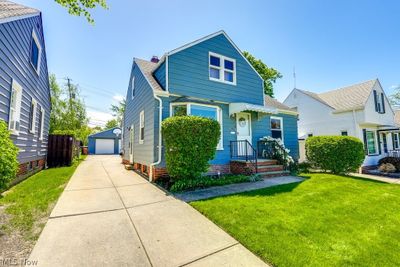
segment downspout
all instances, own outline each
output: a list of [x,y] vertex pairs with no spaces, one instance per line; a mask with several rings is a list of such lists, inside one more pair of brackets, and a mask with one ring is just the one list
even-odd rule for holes
[[153,171],[153,167],[161,163],[162,155],[162,139],[161,132],[162,114],[162,99],[155,94],[154,93],[154,98],[159,101],[159,128],[158,153],[158,159],[157,161],[150,164],[150,173],[149,177],[150,183],[153,179],[152,177]]

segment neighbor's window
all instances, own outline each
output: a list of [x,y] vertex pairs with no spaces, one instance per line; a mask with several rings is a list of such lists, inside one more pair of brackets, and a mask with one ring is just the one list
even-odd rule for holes
[[220,150],[223,149],[223,145],[222,122],[222,117],[220,108],[215,106],[199,104],[191,103],[182,103],[184,104],[176,103],[178,104],[173,104],[171,107],[172,112],[171,116],[181,116],[188,115],[204,117],[208,118],[213,119],[219,122],[221,127],[221,138],[216,148]]
[[17,82],[13,80],[12,85],[11,96],[10,100],[9,121],[9,129],[10,129],[12,133],[17,135],[19,134],[20,126],[21,100],[22,102],[22,88]]
[[133,99],[135,95],[135,78],[133,75],[131,83],[131,98]]
[[39,136],[39,140],[43,140],[44,132],[45,116],[45,111],[43,107],[41,107],[40,112],[40,119]]
[[393,133],[392,135],[393,141],[393,145],[394,147],[392,148],[396,149],[399,149],[399,133]]
[[344,136],[348,136],[348,131],[341,131],[341,135]]
[[139,142],[141,145],[144,141],[144,137],[145,123],[144,111],[141,111],[140,114],[140,122],[139,120],[140,128],[139,126],[140,130]]
[[366,135],[367,147],[368,153],[369,155],[376,154],[376,150],[375,133],[372,131],[366,131]]
[[32,98],[30,109],[29,126],[29,130],[31,133],[35,133],[36,119],[37,108],[37,104],[36,100]]
[[271,135],[273,138],[280,139],[283,141],[283,123],[282,118],[276,117],[271,117],[270,121]]
[[306,136],[310,137],[313,137],[313,133],[310,133]]
[[236,84],[236,61],[233,59],[220,55],[213,53],[209,52],[209,79],[211,80],[223,82],[225,83]]
[[40,43],[40,42],[34,30],[32,32],[31,48],[31,52],[30,59],[33,66],[37,73],[41,72],[40,71],[40,65],[41,53],[42,49]]

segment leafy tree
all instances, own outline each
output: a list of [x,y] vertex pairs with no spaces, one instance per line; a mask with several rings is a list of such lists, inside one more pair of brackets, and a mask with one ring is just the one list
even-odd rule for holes
[[98,6],[100,6],[106,9],[108,8],[106,2],[106,0],[55,0],[57,3],[64,7],[68,9],[69,14],[73,15],[78,16],[84,15],[89,23],[93,24],[94,22],[89,12],[89,9],[93,9],[97,7]]
[[119,124],[117,120],[115,119],[114,119],[107,121],[107,122],[105,126],[106,131],[107,129],[111,129],[119,126]]
[[391,104],[397,108],[399,108],[400,106],[400,85],[396,85],[394,89],[394,93],[389,97]]
[[99,126],[96,126],[91,128],[93,133],[95,133],[99,132],[103,130],[103,128]]
[[257,59],[252,55],[248,52],[244,51],[243,53],[246,58],[260,75],[264,80],[264,88],[265,94],[269,95],[269,96],[273,97],[273,85],[276,81],[277,79],[282,78],[282,76],[280,72],[275,69],[271,67],[269,67],[263,62],[259,59]]
[[119,105],[111,105],[111,110],[114,117],[116,117],[117,124],[120,125],[121,125],[123,116],[125,111],[126,101],[126,99],[124,99],[117,104]]
[[15,178],[18,168],[18,163],[17,159],[18,153],[18,148],[15,146],[10,137],[10,133],[7,126],[5,122],[0,120],[0,192],[5,189],[6,189],[10,181]]

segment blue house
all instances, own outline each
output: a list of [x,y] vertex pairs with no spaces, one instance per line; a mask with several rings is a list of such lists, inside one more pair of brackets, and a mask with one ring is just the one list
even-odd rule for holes
[[289,108],[264,94],[263,80],[237,47],[224,31],[219,31],[166,53],[160,60],[154,56],[151,61],[134,58],[132,67],[123,124],[123,139],[124,163],[132,164],[152,179],[156,179],[166,174],[165,163],[161,132],[161,121],[180,111],[192,115],[208,117],[216,120],[220,123],[222,132],[215,157],[211,162],[210,173],[223,173],[238,172],[244,165],[257,163],[264,166],[262,170],[279,171],[283,169],[275,165],[269,166],[267,161],[258,159],[261,155],[261,151],[257,148],[260,138],[267,136],[281,139],[290,151],[292,157],[298,159],[297,122],[297,112]]
[[0,1],[0,120],[5,121],[9,128],[13,141],[19,149],[19,154],[18,158],[20,165],[19,175],[27,174],[32,171],[44,168],[47,151],[47,142],[49,127],[49,120],[51,107],[49,83],[41,11],[7,1]]
[[121,147],[121,128],[116,127],[111,129],[110,129],[93,134],[88,137],[88,150],[89,154],[119,154]]

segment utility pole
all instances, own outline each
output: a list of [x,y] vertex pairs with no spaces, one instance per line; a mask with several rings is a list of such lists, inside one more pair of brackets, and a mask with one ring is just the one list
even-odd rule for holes
[[293,67],[293,71],[294,85],[294,89],[296,89],[296,75],[295,66]]
[[69,103],[71,113],[72,111],[72,95],[71,80],[68,76],[67,78],[65,78],[67,81],[67,86],[69,98]]

